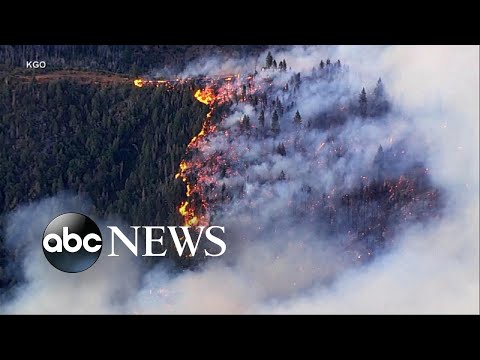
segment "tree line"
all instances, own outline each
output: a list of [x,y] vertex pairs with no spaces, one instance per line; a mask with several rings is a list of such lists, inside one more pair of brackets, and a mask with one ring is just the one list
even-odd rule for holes
[[[80,84],[68,81],[59,81],[47,83],[21,83],[12,81],[8,84],[0,78],[0,143],[2,147],[0,154],[0,228],[5,214],[24,204],[68,190],[74,193],[87,195],[93,202],[93,212],[101,217],[110,214],[119,215],[131,224],[145,223],[150,224],[179,223],[177,206],[185,196],[184,183],[175,180],[174,176],[191,138],[199,132],[208,108],[194,99],[192,86],[187,84],[177,87],[174,92],[163,88],[136,88],[130,85],[119,85],[108,87]],[[2,258],[7,257],[0,234],[0,279],[2,276]]]
[[259,53],[265,49],[266,45],[225,45],[221,46],[213,45],[0,45],[0,63],[10,67],[25,67],[25,61],[46,61],[49,68],[56,67],[63,69],[78,68],[85,70],[101,70],[138,76],[149,72],[162,70],[174,73],[181,71],[191,62],[205,56],[228,56],[241,58]]

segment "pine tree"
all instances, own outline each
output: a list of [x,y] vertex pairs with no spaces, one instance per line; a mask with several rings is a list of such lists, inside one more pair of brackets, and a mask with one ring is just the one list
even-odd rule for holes
[[373,98],[372,103],[370,107],[370,112],[372,116],[377,116],[385,114],[389,110],[390,106],[388,101],[386,98],[384,86],[380,78],[379,78],[373,92]]
[[326,61],[326,65],[327,67],[331,65],[331,63],[330,59],[327,59]]
[[261,128],[264,128],[265,126],[265,116],[264,111],[263,109],[260,113],[258,120]]
[[247,91],[246,85],[244,85],[246,84],[242,85],[242,92],[241,96],[244,100],[246,99]]
[[294,123],[298,126],[300,126],[302,123],[302,119],[300,114],[298,110],[297,110],[295,115],[294,118]]
[[250,117],[248,115],[244,115],[242,121],[243,128],[248,131],[249,129],[250,131],[251,126],[250,121]]
[[366,117],[367,115],[367,97],[366,92],[364,88],[363,87],[359,97],[360,114],[362,117]]
[[323,61],[324,60],[321,60],[320,65],[320,69],[324,69],[325,65]]
[[272,131],[275,135],[279,133],[280,131],[279,117],[277,112],[276,109],[273,113],[272,118],[271,129]]
[[282,181],[286,180],[286,175],[284,171],[282,170],[278,178],[278,180]]
[[377,153],[374,159],[374,164],[376,164],[383,163],[384,159],[384,154],[383,147],[380,145],[377,151]]
[[224,182],[221,188],[221,198],[222,202],[225,201],[226,197],[226,186]]
[[384,87],[380,77],[377,82],[376,86],[373,92],[374,96],[374,100],[379,101],[383,100],[384,94]]
[[276,69],[277,69],[277,64],[276,60],[273,60],[273,68]]
[[298,74],[293,75],[294,91],[296,89],[298,90],[300,86],[301,80],[300,73],[296,73]]
[[269,51],[266,58],[266,66],[269,70],[272,66],[273,62],[273,57],[270,51]]
[[341,63],[339,59],[338,59],[336,63],[336,66],[340,68],[341,67]]
[[374,159],[374,164],[377,169],[377,180],[381,181],[383,179],[384,165],[384,160],[385,156],[384,154],[383,147],[380,145],[378,149],[377,153]]
[[278,113],[278,114],[281,118],[282,115],[283,117],[284,109],[283,105],[277,96],[276,101],[276,109]]
[[286,152],[285,145],[282,143],[280,143],[277,147],[276,152],[282,156],[286,156]]

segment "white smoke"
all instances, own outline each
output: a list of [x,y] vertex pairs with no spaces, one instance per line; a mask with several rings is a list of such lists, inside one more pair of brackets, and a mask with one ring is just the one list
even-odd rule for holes
[[[479,49],[475,46],[350,46],[329,47],[299,46],[271,54],[278,60],[285,58],[292,70],[276,81],[283,83],[296,71],[308,72],[323,59],[340,60],[349,66],[349,75],[345,82],[301,88],[296,107],[287,112],[281,122],[282,133],[276,141],[244,142],[240,136],[234,153],[242,163],[250,165],[241,176],[220,179],[229,187],[245,182],[244,174],[249,174],[243,197],[237,197],[216,216],[215,221],[225,225],[232,240],[223,259],[209,262],[199,270],[172,274],[162,265],[140,277],[138,264],[118,264],[105,258],[85,273],[73,275],[60,273],[47,264],[41,251],[35,249],[37,227],[44,226],[60,211],[70,207],[66,198],[53,199],[21,208],[11,216],[7,238],[9,242],[22,242],[27,248],[24,269],[27,281],[3,311],[9,313],[98,313],[117,312],[168,313],[479,313],[479,220],[478,89]],[[388,145],[391,139],[407,139],[410,151],[424,160],[433,181],[446,196],[446,204],[441,218],[400,229],[395,235],[393,248],[367,265],[352,267],[342,251],[342,242],[321,232],[314,222],[305,221],[298,226],[289,217],[289,202],[298,195],[296,191],[306,183],[317,192],[330,191],[335,185],[345,191],[355,186],[360,175],[371,176],[364,171],[373,160],[379,145]],[[301,155],[293,150],[295,139],[292,120],[297,107],[305,121],[315,116],[326,107],[344,103],[364,86],[370,92],[380,75],[396,108],[384,123],[367,123],[352,118],[335,136],[359,151],[327,168],[329,150],[326,135],[319,131],[306,132],[300,142],[308,151]],[[249,71],[257,60],[251,59],[226,63],[208,59],[190,67],[184,74]],[[237,105],[224,124],[233,128],[243,114],[249,114],[256,127],[257,115],[253,109]],[[231,147],[222,135],[211,137],[204,154]],[[280,140],[285,142],[288,155],[283,157],[271,151]],[[31,234],[21,238],[15,229],[23,228],[34,217]],[[276,181],[282,171],[286,173],[286,182]],[[116,259],[127,261],[133,257],[127,255]],[[262,160],[254,163],[260,155]]]
[[[80,212],[89,213],[91,206],[89,201],[68,193],[64,193],[52,198],[48,198],[31,205],[20,207],[9,216],[6,238],[7,244],[11,249],[15,249],[18,259],[22,259],[21,264],[25,279],[21,285],[14,289],[14,301],[8,303],[0,309],[0,313],[57,314],[72,314],[121,313],[126,310],[121,308],[124,301],[136,293],[141,273],[141,268],[136,258],[125,253],[118,257],[106,257],[110,251],[109,242],[105,237],[108,232],[104,222],[94,219],[104,236],[104,247],[98,261],[87,271],[75,274],[65,273],[59,271],[49,264],[43,253],[40,237],[50,221],[57,216],[66,212]],[[119,219],[111,219],[112,223],[119,224]]]

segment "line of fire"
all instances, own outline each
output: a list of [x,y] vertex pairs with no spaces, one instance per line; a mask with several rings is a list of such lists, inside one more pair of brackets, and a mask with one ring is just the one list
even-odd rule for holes
[[[187,152],[194,150],[199,148],[207,135],[215,131],[216,127],[211,121],[212,115],[218,105],[231,100],[234,94],[237,95],[238,89],[243,89],[243,94],[239,100],[245,101],[247,94],[251,95],[259,89],[255,85],[254,78],[258,73],[256,72],[242,77],[240,74],[234,74],[167,79],[144,79],[140,78],[134,80],[134,85],[139,88],[146,87],[162,87],[173,90],[178,85],[189,83],[200,87],[194,93],[194,97],[200,102],[208,106],[209,110],[202,124],[202,127],[199,133],[191,139],[187,147]],[[186,189],[186,199],[178,206],[178,210],[183,219],[183,225],[195,227],[198,226],[208,226],[210,221],[208,200],[197,181],[203,182],[207,179],[202,177],[202,172],[198,165],[195,161],[183,159],[180,164],[179,170],[175,177],[185,183]],[[268,86],[271,82],[271,78],[267,77],[262,80],[263,84]]]
[[[185,158],[181,162],[175,178],[185,183],[186,199],[177,206],[185,226],[208,226],[215,207],[226,203],[236,196],[242,196],[245,187],[234,189],[218,183],[219,174],[225,177],[242,174],[242,167],[234,168],[239,160],[235,150],[234,140],[236,136],[245,135],[255,139],[276,138],[280,130],[273,127],[267,129],[250,123],[248,116],[239,117],[237,130],[226,130],[218,123],[212,122],[212,116],[222,104],[231,105],[242,101],[266,114],[282,117],[284,112],[291,111],[295,103],[285,104],[277,98],[270,98],[278,89],[272,89],[274,73],[262,73],[260,77],[256,71],[245,75],[237,74],[156,80],[134,79],[134,85],[140,88],[150,86],[174,89],[177,84],[191,83],[195,85],[192,95],[209,109],[199,133],[190,140]],[[439,190],[432,185],[428,169],[419,161],[398,173],[389,170],[393,164],[402,162],[408,152],[404,143],[391,140],[385,149],[380,145],[373,165],[376,177],[361,176],[355,189],[343,192],[334,186],[323,194],[313,194],[310,186],[304,186],[299,195],[303,200],[290,203],[292,213],[315,222],[321,221],[331,234],[341,232],[346,239],[346,249],[360,262],[367,261],[377,249],[382,249],[393,237],[391,223],[423,221],[430,217],[439,216],[442,201]],[[383,99],[376,107],[366,108],[364,89],[357,98],[339,103],[319,114],[319,121],[302,122],[300,126],[306,129],[313,127],[327,130],[344,125],[350,115],[366,118],[379,117],[388,111],[388,104]],[[328,160],[325,166],[330,166],[346,154],[349,146],[333,136],[318,147],[314,152],[326,152]],[[339,62],[316,69],[302,79],[332,82],[349,68],[343,69]],[[208,135],[218,132],[231,141],[232,145],[229,151],[202,157],[202,150],[208,143]],[[292,73],[290,80],[280,86],[280,90],[292,99],[301,86],[300,73]],[[275,150],[279,155],[284,156],[288,145],[281,143]],[[288,168],[275,181],[288,179]],[[368,245],[357,246],[362,241]],[[220,114],[224,119],[228,114]],[[300,148],[294,151],[307,151]]]

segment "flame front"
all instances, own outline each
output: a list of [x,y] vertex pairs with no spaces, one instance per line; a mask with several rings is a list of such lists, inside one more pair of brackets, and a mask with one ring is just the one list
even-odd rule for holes
[[[181,203],[178,210],[184,221],[184,226],[207,226],[209,222],[209,218],[206,211],[208,205],[207,200],[203,194],[195,184],[194,175],[191,174],[202,164],[197,164],[191,160],[181,160],[179,172],[175,176],[176,179],[181,179],[186,185],[186,194],[187,200]],[[203,90],[199,89],[194,93],[194,97],[200,102],[209,106],[210,110],[207,114],[199,133],[191,139],[187,147],[187,151],[198,147],[203,138],[215,130],[215,125],[211,123],[212,114],[216,98],[213,89],[207,88]]]
[[215,100],[215,96],[213,91],[211,88],[207,88],[203,90],[197,90],[194,95],[195,98],[202,103],[209,105]]
[[[209,215],[210,210],[207,196],[205,190],[205,186],[211,186],[215,181],[211,174],[211,171],[218,170],[218,166],[212,167],[210,171],[206,169],[205,164],[200,161],[195,157],[187,157],[180,163],[178,172],[175,176],[175,179],[180,179],[185,183],[186,189],[186,200],[181,203],[178,207],[178,212],[182,217],[184,226],[208,226],[210,220]],[[217,105],[231,100],[232,95],[236,94],[241,85],[240,80],[240,74],[223,75],[204,77],[200,80],[208,84],[205,88],[196,90],[193,95],[200,102],[208,106],[209,110],[203,122],[202,127],[198,134],[191,139],[187,147],[187,153],[199,149],[206,144],[205,138],[210,134],[216,130],[216,126],[211,122],[213,112]],[[169,80],[161,79],[154,80],[142,79],[135,79],[133,82],[136,87],[160,87],[172,90],[178,85],[187,83],[193,79],[187,78],[185,79],[173,79]],[[248,90],[251,95],[257,90],[250,78]],[[247,97],[243,96],[239,101],[245,101]]]

